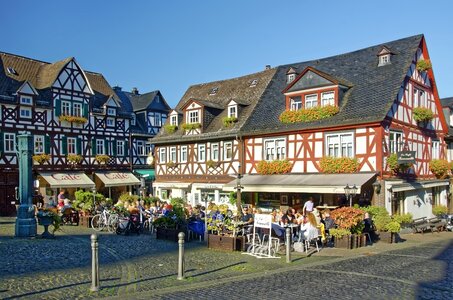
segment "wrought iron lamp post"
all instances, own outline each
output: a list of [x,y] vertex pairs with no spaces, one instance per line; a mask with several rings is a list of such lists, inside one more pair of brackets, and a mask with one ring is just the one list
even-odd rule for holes
[[240,172],[240,163],[238,166],[238,170],[236,186],[235,188],[237,192],[236,206],[237,210],[237,214],[238,218],[240,217],[242,212],[241,207],[241,203],[242,201],[241,196],[241,192],[244,188],[241,184],[241,178],[243,177],[241,173]]
[[355,184],[351,187],[347,184],[344,188],[345,195],[346,197],[349,201],[350,207],[352,207],[352,198],[357,194],[357,190],[358,190]]

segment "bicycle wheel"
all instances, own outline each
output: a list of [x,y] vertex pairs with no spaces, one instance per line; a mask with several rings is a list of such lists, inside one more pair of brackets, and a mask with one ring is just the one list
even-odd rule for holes
[[91,221],[91,227],[96,231],[102,231],[105,225],[101,214],[98,214],[94,216]]
[[108,220],[108,224],[107,228],[109,232],[114,233],[115,233],[118,226],[119,218],[117,214],[111,214]]

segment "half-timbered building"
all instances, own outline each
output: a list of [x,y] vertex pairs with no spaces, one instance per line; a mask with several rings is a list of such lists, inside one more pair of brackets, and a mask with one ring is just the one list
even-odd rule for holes
[[[351,202],[372,203],[386,207],[392,214],[411,212],[414,217],[429,216],[433,204],[447,204],[448,180],[436,178],[430,168],[430,161],[446,157],[445,135],[448,129],[442,110],[424,36],[418,35],[336,56],[275,67],[256,74],[228,80],[191,86],[170,116],[179,128],[174,132],[163,131],[155,138],[156,152],[157,194],[185,196],[193,203],[199,203],[204,192],[211,193],[210,198],[220,202],[222,193],[235,190],[239,185],[247,201],[262,207],[274,207],[282,205],[301,206],[309,195],[315,197],[317,205],[338,205],[347,203],[344,198],[345,187],[356,185],[357,191]],[[431,115],[420,122],[419,108]],[[238,174],[243,175],[239,183],[235,178]],[[256,93],[249,95],[245,92],[253,89]]]
[[[64,188],[71,199],[76,188],[95,189],[115,198],[119,193],[140,185],[140,180],[131,173],[136,164],[138,169],[145,164],[143,157],[147,157],[149,151],[140,148],[140,143],[133,133],[134,123],[133,106],[130,102],[123,103],[122,99],[115,93],[102,74],[83,70],[73,57],[53,63],[49,63],[12,54],[0,52],[0,215],[11,215],[15,213],[15,188],[18,184],[18,164],[16,154],[16,137],[24,131],[33,135],[34,159],[33,172],[42,194],[49,196]],[[141,138],[144,149],[148,136]],[[149,132],[144,126],[143,132]]]

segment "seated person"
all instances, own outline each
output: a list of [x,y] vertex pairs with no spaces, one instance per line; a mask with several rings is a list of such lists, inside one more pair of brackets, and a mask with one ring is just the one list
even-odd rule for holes
[[330,216],[330,210],[326,209],[323,213],[323,217],[322,221],[324,224],[326,234],[327,233],[329,233],[329,230],[333,228],[335,228],[335,222]]
[[364,221],[363,219],[364,228],[362,232],[364,233],[368,233],[370,234],[370,238],[373,242],[375,239],[375,228],[372,219],[369,214],[369,213],[366,212],[364,215]]
[[244,234],[248,234],[251,233],[254,221],[253,216],[251,213],[251,209],[246,207],[244,207],[243,210],[243,214],[241,218],[241,221],[244,222],[244,230],[245,230]]
[[296,217],[294,213],[293,214],[293,209],[291,208],[290,207],[287,211],[286,216],[288,220],[288,224],[295,223]]
[[70,200],[66,198],[63,202],[64,202],[64,206],[62,207],[61,208],[61,212],[63,212],[67,209],[69,208],[70,210],[72,207],[71,203],[70,205]]
[[312,213],[308,213],[307,216],[307,221],[305,224],[301,225],[301,229],[299,235],[299,240],[303,240],[310,239],[316,236],[317,237],[319,233],[318,228],[318,224],[317,224],[315,215]]
[[58,203],[57,208],[61,211],[64,206],[64,199],[58,199]]

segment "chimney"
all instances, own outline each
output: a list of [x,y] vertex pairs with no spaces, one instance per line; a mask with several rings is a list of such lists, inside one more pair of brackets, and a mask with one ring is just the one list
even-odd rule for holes
[[122,90],[123,89],[119,86],[117,85],[113,87],[113,90],[116,92],[118,92]]
[[135,87],[133,87],[131,93],[135,95],[139,95],[139,92],[137,88]]
[[265,70],[270,70],[271,69],[271,65],[266,65],[265,68]]

